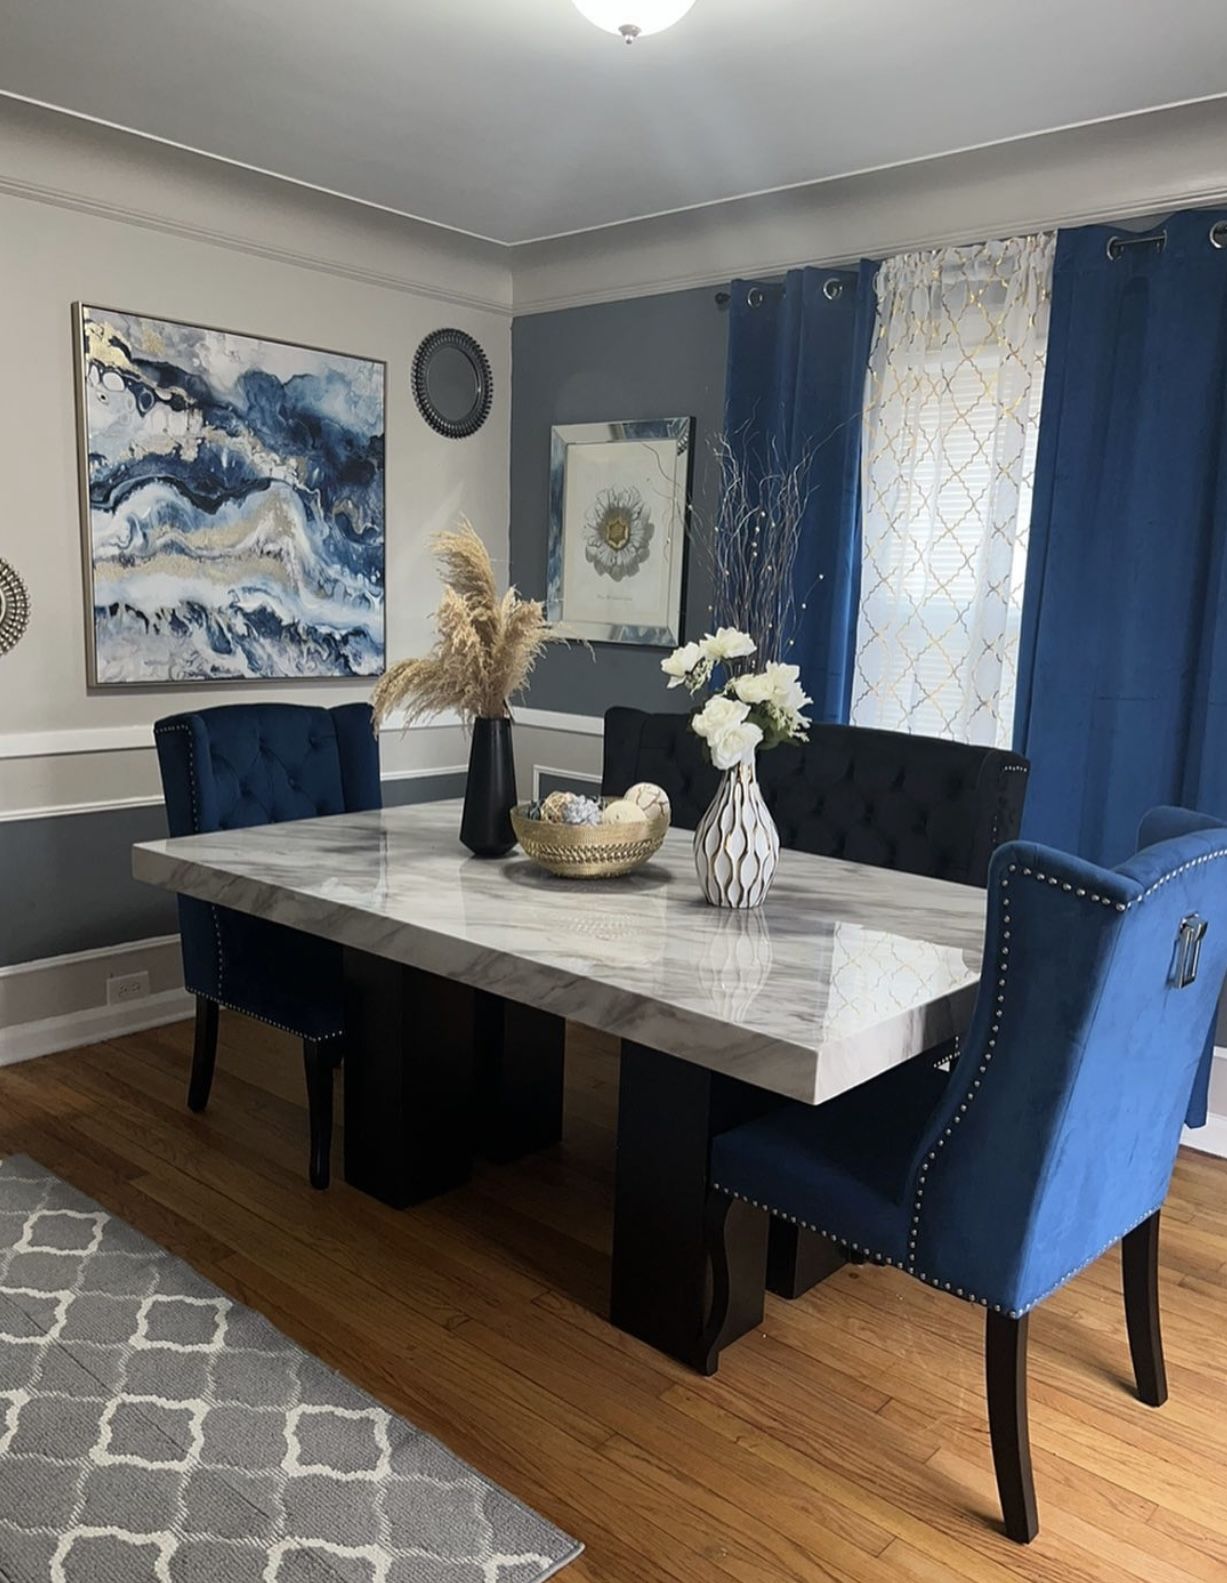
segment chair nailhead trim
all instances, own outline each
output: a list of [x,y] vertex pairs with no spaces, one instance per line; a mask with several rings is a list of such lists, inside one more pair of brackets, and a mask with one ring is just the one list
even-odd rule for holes
[[718,1183],[711,1183],[713,1190],[748,1204],[775,1217],[860,1253],[877,1265],[895,1268],[936,1289],[950,1293],[965,1301],[1017,1319],[1030,1312],[1054,1292],[1098,1259],[1115,1244],[1161,1209],[1161,1203],[1144,1214],[1120,1236],[1112,1239],[1082,1263],[1064,1274],[1041,1294],[1021,1308],[1012,1309],[950,1283],[915,1270],[911,1265],[852,1242],[845,1237],[817,1226],[803,1219],[748,1197]]
[[[1083,887],[1075,887],[1060,877],[1027,867],[1020,868],[1022,875],[1053,886],[1059,886],[1065,891],[1108,907],[1122,913],[1130,910],[1176,878],[1192,869],[1227,857],[1227,849],[1214,852],[1206,853],[1183,864],[1164,875],[1145,890],[1125,902],[1087,890]],[[1017,865],[1010,865],[1010,871],[1014,872]]]
[[226,1009],[273,1027],[298,1039],[309,1039],[317,1044],[344,1037],[343,1029],[331,1033],[319,1035],[305,1035],[299,1029],[295,1029],[266,1017],[230,1003],[216,995],[196,990],[186,985],[188,992],[210,1001]]
[[[908,1249],[907,1272],[916,1275],[916,1255],[923,1197],[928,1174],[940,1151],[962,1120],[980,1088],[980,1083],[993,1057],[1002,1018],[1008,967],[1008,948],[1003,943],[998,964],[998,991],[983,1057],[966,1097],[952,1117],[951,1121],[921,1164],[918,1172]],[[1001,878],[1003,940],[1008,939],[1011,920],[1008,896],[1009,874],[1015,872],[1017,865],[1011,864],[1006,875]]]
[[[195,739],[190,727],[185,722],[172,725],[155,727],[155,736],[177,732],[187,733],[189,739],[188,754],[189,779],[193,816],[194,831],[199,834],[200,820],[195,757]],[[219,1005],[229,1005],[222,998],[224,958],[220,930],[220,923],[216,906],[211,903],[207,903],[213,928],[217,961],[217,995],[208,998],[216,999]]]
[[[909,1244],[908,1273],[916,1274],[915,1263],[924,1188],[929,1171],[937,1156],[974,1099],[994,1053],[1003,1014],[1009,949],[1005,942],[1010,939],[1010,918],[1008,896],[1009,876],[1018,872],[1036,881],[1074,893],[1080,898],[1090,899],[1093,903],[1113,908],[1117,913],[1124,913],[1179,875],[1203,864],[1227,857],[1227,850],[1202,855],[1176,868],[1126,903],[1079,887],[1075,891],[1071,882],[1037,869],[1011,863],[1000,881],[1002,896],[1002,942],[998,965],[997,994],[983,1060],[978,1069],[967,1096],[921,1165],[918,1174]],[[1089,1260],[1064,1276],[1049,1291],[1053,1291],[1104,1252],[1109,1243]],[[1012,1318],[1030,1309],[1034,1303],[1025,1309],[1012,1312]]]
[[[966,1097],[919,1167],[908,1245],[906,1271],[927,1284],[950,1290],[950,1283],[930,1279],[916,1269],[916,1255],[923,1198],[928,1174],[939,1153],[973,1101],[993,1056],[1002,1020],[1007,978],[1009,947],[1003,943],[1011,938],[1008,892],[1011,875],[1016,873],[1064,890],[1123,914],[1178,876],[1196,867],[1227,857],[1227,850],[1200,855],[1171,871],[1127,903],[1073,886],[1059,876],[1011,863],[1000,881],[1002,896],[1002,942],[998,965],[998,991],[983,1058]],[[1114,1238],[1091,1257],[1058,1279],[1054,1285],[1022,1309],[1009,1310],[1010,1317],[1020,1317],[1099,1257],[1120,1238]],[[1002,1306],[981,1298],[979,1303],[1004,1313]],[[1156,1211],[1152,1209],[1134,1224],[1140,1224]],[[872,1255],[879,1262],[891,1263],[885,1256]],[[822,1235],[838,1240],[833,1234],[823,1231]]]

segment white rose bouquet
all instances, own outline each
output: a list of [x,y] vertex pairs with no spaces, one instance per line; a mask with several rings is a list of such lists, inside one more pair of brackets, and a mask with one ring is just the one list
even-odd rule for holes
[[[798,666],[769,661],[760,672],[742,670],[731,676],[691,719],[692,730],[704,740],[712,764],[722,772],[752,761],[757,750],[767,750],[782,743],[806,741],[810,722],[802,713],[811,701],[800,684]],[[694,697],[708,687],[717,667],[750,658],[757,647],[750,636],[732,627],[721,627],[714,633],[678,648],[660,663],[671,687],[684,686]]]

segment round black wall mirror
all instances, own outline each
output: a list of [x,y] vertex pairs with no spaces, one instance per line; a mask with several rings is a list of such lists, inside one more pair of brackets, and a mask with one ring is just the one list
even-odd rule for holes
[[412,378],[415,399],[423,417],[438,433],[450,438],[465,438],[477,432],[488,417],[492,403],[492,378],[490,364],[480,344],[466,332],[449,328],[432,332],[419,345],[414,360]]

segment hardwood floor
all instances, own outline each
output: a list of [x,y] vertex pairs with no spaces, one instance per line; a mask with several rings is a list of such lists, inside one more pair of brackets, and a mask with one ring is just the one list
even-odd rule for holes
[[1103,1258],[1044,1306],[1033,1319],[1031,1415],[1042,1532],[1027,1551],[1000,1537],[982,1387],[983,1314],[888,1270],[850,1266],[798,1303],[769,1297],[765,1325],[726,1353],[718,1376],[706,1382],[611,1329],[604,1319],[617,1058],[609,1042],[571,1030],[564,1144],[515,1167],[482,1167],[472,1185],[419,1209],[397,1214],[343,1185],[317,1195],[306,1184],[307,1136],[300,1049],[269,1029],[223,1014],[218,1074],[207,1114],[186,1110],[190,1023],[0,1070],[0,1152],[28,1152],[157,1240],[588,1544],[586,1555],[563,1574],[569,1583],[844,1583],[1047,1580],[1221,1583],[1227,1572],[1227,1163],[1185,1151],[1163,1219],[1162,1286],[1171,1400],[1156,1412],[1133,1397],[1117,1254]]

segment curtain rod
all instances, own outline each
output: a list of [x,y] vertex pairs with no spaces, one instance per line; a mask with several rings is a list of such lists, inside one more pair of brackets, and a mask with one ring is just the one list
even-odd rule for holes
[[[1114,235],[1107,241],[1106,252],[1109,259],[1116,260],[1127,247],[1153,246],[1159,253],[1165,248],[1168,238],[1168,233],[1165,227],[1156,232],[1124,236]],[[1216,221],[1209,227],[1208,238],[1211,245],[1218,249],[1227,248],[1227,221]]]
[[[769,298],[773,299],[783,294],[785,287],[783,283],[770,283],[766,285],[751,285],[747,291],[746,298],[747,305],[752,308],[760,307]],[[844,292],[845,282],[835,275],[831,275],[824,282],[822,287],[823,295],[830,301],[837,300]],[[717,307],[721,309],[727,308],[732,299],[731,291],[719,290],[714,295],[714,300]]]
[[[1113,235],[1107,243],[1107,256],[1115,261],[1126,248],[1150,245],[1162,252],[1167,242],[1167,229],[1156,232],[1125,236]],[[753,308],[761,306],[768,297],[776,297],[784,291],[783,284],[770,284],[766,286],[752,286],[747,293],[747,305]],[[1213,222],[1208,233],[1208,241],[1217,249],[1227,249],[1227,219]],[[823,291],[828,300],[836,300],[842,295],[845,283],[833,275],[824,282]],[[732,300],[731,291],[719,290],[713,295],[716,306],[721,309],[727,308]]]

